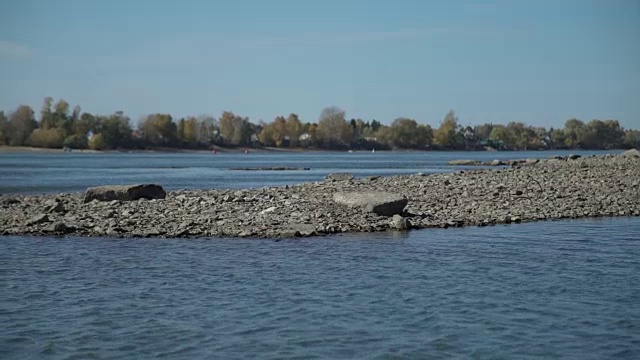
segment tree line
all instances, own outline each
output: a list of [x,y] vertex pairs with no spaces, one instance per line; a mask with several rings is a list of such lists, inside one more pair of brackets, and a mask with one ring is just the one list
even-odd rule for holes
[[337,107],[328,107],[322,110],[317,122],[303,122],[297,114],[276,117],[270,124],[260,120],[257,124],[244,117],[227,110],[217,118],[207,115],[186,117],[175,119],[169,114],[153,114],[141,117],[135,127],[129,117],[120,111],[110,115],[97,115],[82,111],[79,106],[72,107],[63,98],[55,102],[48,96],[44,101],[37,120],[33,109],[23,104],[8,114],[0,110],[0,145],[102,150],[117,149],[210,149],[215,146],[230,147],[263,147],[329,149],[403,149],[480,150],[491,148],[502,150],[591,149],[640,148],[640,130],[624,129],[617,120],[593,120],[586,122],[576,119],[567,120],[561,129],[528,126],[520,122],[510,122],[506,125],[490,123],[472,126],[462,126],[453,110],[448,112],[437,129],[410,118],[400,117],[387,126],[376,120],[366,121],[359,118],[347,119],[345,111]]

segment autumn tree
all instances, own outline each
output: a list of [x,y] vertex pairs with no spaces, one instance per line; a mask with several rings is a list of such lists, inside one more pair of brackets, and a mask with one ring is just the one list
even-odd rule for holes
[[289,137],[290,141],[290,147],[297,147],[299,144],[299,139],[303,132],[303,125],[299,118],[298,114],[292,113],[287,117],[286,124],[286,132]]
[[219,120],[219,128],[220,134],[225,144],[236,146],[247,145],[251,142],[252,128],[248,118],[239,116],[229,111],[224,111]]
[[457,134],[458,124],[458,119],[455,114],[455,110],[450,110],[445,117],[440,126],[434,133],[434,143],[440,147],[449,148],[456,148],[459,143]]
[[182,144],[191,147],[196,146],[198,142],[199,123],[196,117],[191,116],[189,117],[180,119],[177,125],[177,133],[178,141]]
[[282,146],[286,135],[287,137],[286,120],[281,116],[277,116],[271,124],[260,123],[261,129],[258,135],[258,141],[265,146],[275,146],[279,147]]
[[344,110],[334,106],[323,109],[319,118],[317,133],[318,139],[324,147],[330,148],[337,147],[345,147],[349,146],[353,138],[353,132],[351,126],[346,122]]
[[65,138],[65,134],[64,130],[55,127],[46,129],[42,128],[36,129],[31,133],[28,140],[28,144],[35,147],[52,148],[62,148]]

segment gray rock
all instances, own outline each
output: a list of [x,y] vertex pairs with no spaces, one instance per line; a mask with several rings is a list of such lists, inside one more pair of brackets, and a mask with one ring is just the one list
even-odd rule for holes
[[408,219],[403,217],[400,215],[396,214],[395,216],[394,214],[391,220],[391,227],[398,230],[407,230],[410,226]]
[[56,199],[52,200],[50,200],[45,203],[46,207],[45,210],[50,213],[56,212],[60,213],[64,213],[66,210],[64,204]]
[[354,175],[352,173],[348,173],[344,172],[346,173],[336,173],[328,174],[325,178],[326,180],[333,181],[346,181],[354,179]]
[[505,165],[503,164],[505,163],[500,160],[496,159],[494,160],[489,164],[492,166],[500,166]]
[[387,192],[377,191],[364,191],[362,192],[339,192],[334,194],[333,198],[336,203],[352,207],[356,207],[364,209],[367,212],[372,212],[384,216],[390,216],[401,213],[409,201],[401,195]]
[[84,204],[93,201],[91,200],[106,201],[111,201],[115,200],[126,201],[132,201],[140,199],[164,199],[166,196],[166,192],[161,186],[153,184],[138,184],[136,185],[117,185],[93,187],[87,189],[84,199]]
[[9,197],[7,198],[2,198],[2,200],[0,200],[0,204],[3,205],[9,205],[20,204],[21,202],[21,201],[15,198]]
[[640,151],[634,148],[635,149],[631,149],[624,152],[619,155],[620,157],[633,158],[640,158]]
[[40,214],[31,218],[26,224],[28,226],[36,225],[39,224],[46,223],[50,221],[48,215],[44,214]]

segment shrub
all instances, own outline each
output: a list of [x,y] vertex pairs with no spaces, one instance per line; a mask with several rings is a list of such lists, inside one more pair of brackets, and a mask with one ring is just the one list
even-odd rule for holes
[[56,148],[61,148],[63,145],[65,132],[61,129],[53,128],[51,129],[37,129],[32,132],[28,140],[28,144],[35,147]]

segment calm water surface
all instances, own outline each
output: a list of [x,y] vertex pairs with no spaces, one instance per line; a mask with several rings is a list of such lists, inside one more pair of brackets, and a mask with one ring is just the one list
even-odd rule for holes
[[[567,151],[547,152],[353,152],[261,153],[220,153],[215,155],[208,153],[180,153],[176,154],[158,153],[64,153],[60,154],[0,153],[0,193],[46,193],[83,191],[89,186],[151,182],[160,184],[167,190],[184,189],[243,188],[284,185],[322,180],[326,175],[333,172],[348,171],[358,176],[448,172],[465,168],[446,165],[448,161],[458,159],[474,159],[488,161],[495,159],[545,158],[551,155],[568,155]],[[229,170],[235,168],[269,167],[282,166],[311,169],[296,171],[245,171]],[[583,155],[608,153],[600,151],[577,151]]]
[[0,239],[0,262],[2,277],[2,358],[101,359],[175,358],[264,359],[414,359],[462,358],[495,359],[555,358],[578,359],[640,359],[640,217],[540,223],[493,227],[418,231],[402,234],[366,234],[287,241],[211,239],[189,240],[145,239],[123,240],[105,239],[5,237]]

